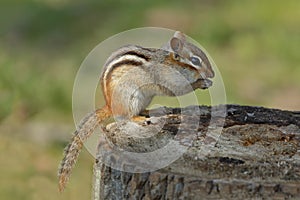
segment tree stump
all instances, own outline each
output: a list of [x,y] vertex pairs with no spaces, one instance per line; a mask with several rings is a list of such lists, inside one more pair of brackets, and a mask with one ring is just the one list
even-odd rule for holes
[[[138,124],[127,121],[116,122],[107,126],[105,131],[107,140],[100,140],[96,162],[94,169],[94,199],[254,199],[300,199],[300,111],[285,111],[260,107],[256,107],[233,105],[222,105],[213,107],[205,106],[191,106],[183,109],[175,108],[161,108],[151,111],[151,116],[147,122]],[[143,161],[135,156],[131,157],[131,153],[144,156],[149,160],[162,156],[157,162],[149,163]],[[157,149],[162,149],[172,142],[172,145],[164,150],[164,154],[153,156]],[[169,163],[164,161],[169,159],[174,154],[178,154]],[[152,157],[147,158],[147,154],[152,152]],[[128,152],[123,155],[119,152]]]

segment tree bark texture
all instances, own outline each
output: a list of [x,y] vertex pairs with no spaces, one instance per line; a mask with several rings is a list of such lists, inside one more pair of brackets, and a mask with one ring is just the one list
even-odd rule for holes
[[[129,121],[122,121],[109,124],[105,130],[107,140],[99,140],[98,153],[94,170],[94,199],[300,199],[300,111],[287,111],[257,107],[233,105],[221,105],[212,107],[204,106],[191,106],[183,109],[175,108],[161,108],[151,111],[147,122],[137,124]],[[185,151],[174,161],[161,168],[146,171],[142,168],[151,169],[157,167],[155,162],[153,168],[148,164],[133,158],[126,158],[128,154],[111,153],[110,150],[116,147],[122,151],[141,153],[153,152],[166,146],[170,140],[175,141],[179,147],[184,147]],[[173,150],[165,153],[166,158],[172,154]],[[114,163],[119,165],[108,165],[104,163]]]

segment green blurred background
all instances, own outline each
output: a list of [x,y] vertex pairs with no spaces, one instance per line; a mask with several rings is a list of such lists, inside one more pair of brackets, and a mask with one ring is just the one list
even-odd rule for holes
[[163,27],[182,31],[196,40],[210,53],[222,74],[226,89],[228,103],[265,106],[291,110],[300,110],[300,11],[300,1],[296,0],[277,1],[231,0],[209,0],[205,1],[187,0],[163,1],[159,0],[143,1],[134,0],[122,1],[112,0],[108,1],[48,0],[2,0],[0,4],[0,153],[0,199],[90,199],[93,158],[85,149],[82,154],[66,191],[58,195],[56,171],[64,148],[74,127],[71,108],[73,83],[77,71],[86,55],[101,41],[119,32],[136,27],[151,26]]

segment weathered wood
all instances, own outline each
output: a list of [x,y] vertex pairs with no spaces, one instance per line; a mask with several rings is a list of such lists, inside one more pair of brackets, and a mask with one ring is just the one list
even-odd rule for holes
[[[194,114],[198,107],[188,107],[184,109],[161,108],[153,111],[148,124],[137,125],[130,122],[121,122],[110,124],[107,128],[107,137],[110,142],[102,141],[99,145],[97,160],[95,167],[94,199],[251,199],[255,198],[262,199],[285,199],[290,198],[295,199],[300,198],[300,111],[286,111],[257,107],[230,105],[212,107],[200,106],[200,113]],[[176,161],[161,169],[154,171],[143,171],[143,167],[151,169],[151,166],[129,156],[130,154],[120,154],[110,152],[113,145],[127,152],[136,152],[141,153],[152,152],[167,145],[170,140],[177,142],[180,147],[184,147],[185,151]],[[102,163],[113,163],[120,168],[114,169]],[[145,138],[139,136],[148,134],[152,136]],[[144,173],[131,173],[137,171]]]

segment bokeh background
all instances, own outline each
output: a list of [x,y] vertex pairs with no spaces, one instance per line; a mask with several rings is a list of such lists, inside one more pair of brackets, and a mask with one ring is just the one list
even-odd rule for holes
[[153,0],[149,1],[127,0],[90,1],[68,0],[2,0],[0,4],[0,160],[0,199],[90,199],[91,190],[93,157],[84,149],[67,189],[63,194],[58,194],[56,172],[63,150],[74,128],[72,113],[72,88],[76,73],[87,54],[101,41],[119,32],[136,27],[153,26],[169,28],[182,31],[196,40],[210,53],[222,74],[226,90],[228,103],[264,106],[290,110],[300,110],[300,1],[296,0],[277,1],[239,0],[202,0],[169,1]]

